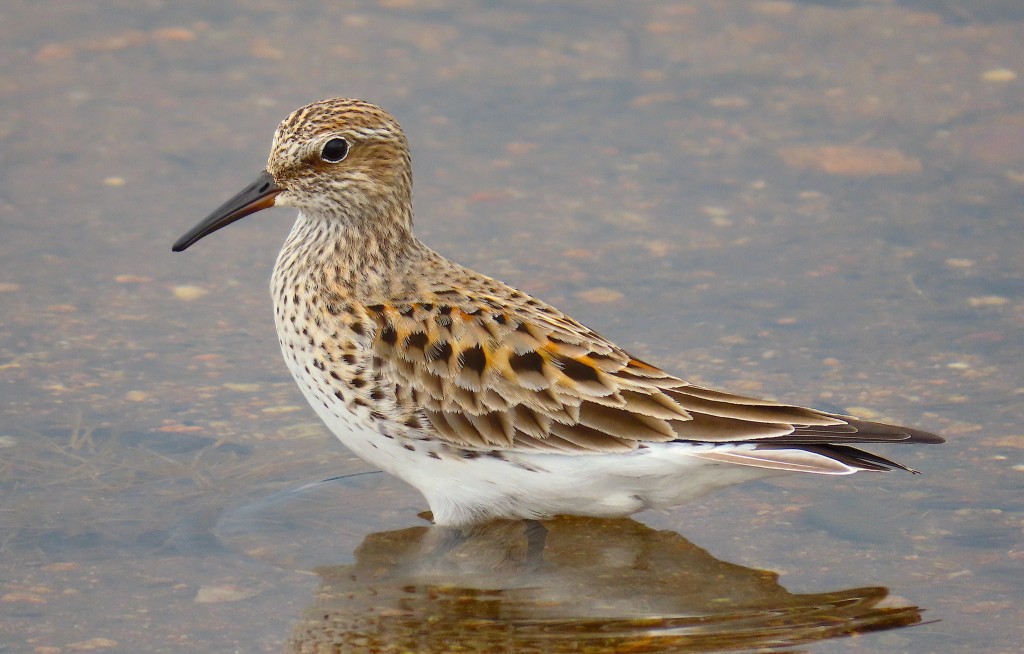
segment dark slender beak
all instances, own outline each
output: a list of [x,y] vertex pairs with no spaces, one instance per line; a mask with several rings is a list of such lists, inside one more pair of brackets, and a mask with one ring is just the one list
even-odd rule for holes
[[254,182],[216,209],[207,217],[176,241],[172,247],[173,252],[183,251],[202,238],[246,216],[275,205],[275,197],[285,189],[278,186],[270,172],[263,171]]

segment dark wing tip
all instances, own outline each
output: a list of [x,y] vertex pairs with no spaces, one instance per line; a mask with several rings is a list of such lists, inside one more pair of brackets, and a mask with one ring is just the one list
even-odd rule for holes
[[865,437],[891,435],[891,441],[905,443],[940,444],[946,442],[945,438],[933,433],[918,429],[856,419],[848,420],[851,425],[857,429],[857,434]]
[[920,472],[903,464],[867,451],[844,445],[825,444],[821,445],[799,445],[799,449],[822,455],[849,466],[863,470],[878,471],[890,471],[896,469],[902,470],[916,474],[920,474]]

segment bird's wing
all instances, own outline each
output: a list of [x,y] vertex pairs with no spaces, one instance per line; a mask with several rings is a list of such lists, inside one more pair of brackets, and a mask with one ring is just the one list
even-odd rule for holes
[[[366,307],[376,326],[373,343],[375,363],[400,392],[415,403],[439,437],[461,448],[493,450],[500,449],[583,453],[624,452],[649,443],[676,441],[712,443],[757,443],[757,449],[740,456],[719,452],[710,458],[743,458],[732,462],[790,469],[818,466],[825,457],[851,472],[848,463],[885,470],[895,464],[879,457],[865,461],[845,452],[841,444],[859,442],[935,441],[938,437],[919,431],[861,421],[812,409],[738,396],[693,385],[633,357],[604,338],[550,306],[520,293],[521,307],[509,311],[507,298],[453,296],[428,302],[382,304]],[[809,461],[791,461],[792,456],[779,454],[803,447]]]

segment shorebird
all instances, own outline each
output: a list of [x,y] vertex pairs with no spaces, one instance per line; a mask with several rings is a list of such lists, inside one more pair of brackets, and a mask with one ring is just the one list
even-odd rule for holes
[[274,266],[271,286],[278,338],[288,367],[309,403],[334,434],[356,455],[411,484],[425,496],[436,524],[457,526],[498,518],[539,518],[560,514],[621,517],[647,508],[673,506],[727,485],[788,472],[834,475],[911,468],[850,445],[864,443],[941,443],[944,439],[931,433],[798,406],[740,396],[695,385],[639,359],[546,302],[440,256],[413,235],[411,158],[405,135],[394,117],[371,103],[349,99],[330,99],[299,108],[277,128],[265,172],[173,244],[176,252],[247,215],[274,206],[294,207],[300,212]]

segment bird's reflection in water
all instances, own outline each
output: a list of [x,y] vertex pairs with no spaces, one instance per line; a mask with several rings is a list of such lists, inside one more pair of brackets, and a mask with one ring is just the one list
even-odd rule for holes
[[919,608],[879,606],[888,590],[878,587],[793,595],[778,584],[776,574],[720,561],[673,532],[654,530],[635,521],[561,518],[543,523],[493,523],[461,532],[425,526],[369,535],[357,549],[355,564],[317,568],[322,582],[313,605],[305,611],[290,640],[287,652],[579,652],[583,651],[684,652],[786,648],[823,639],[911,625],[920,621]]
[[[291,568],[315,568],[322,582],[310,607],[304,611],[285,649],[288,653],[393,652],[700,652],[766,650],[792,651],[797,645],[837,637],[917,624],[921,619],[918,607],[886,604],[887,588],[873,587],[794,595],[778,584],[777,574],[720,561],[673,531],[658,531],[631,519],[610,520],[567,518],[538,522],[497,522],[462,530],[410,525],[420,500],[413,491],[385,475],[366,475],[328,480],[279,493],[222,516],[216,530],[223,543],[248,555]],[[379,532],[365,535],[368,522]]]

